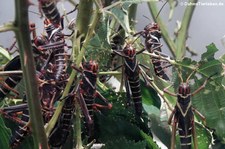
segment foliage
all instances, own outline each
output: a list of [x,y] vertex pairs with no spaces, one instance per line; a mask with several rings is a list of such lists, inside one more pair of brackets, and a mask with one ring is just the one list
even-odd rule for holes
[[[82,14],[86,12],[88,16],[84,18],[75,16],[79,25],[74,27],[75,32],[71,38],[72,44],[72,52],[77,54],[70,56],[75,65],[79,65],[82,61],[97,60],[100,65],[100,72],[109,75],[119,74],[110,69],[112,57],[112,46],[113,38],[123,32],[125,37],[130,37],[138,31],[134,30],[130,23],[130,13],[135,10],[130,9],[132,5],[137,5],[142,2],[148,2],[153,17],[160,26],[163,36],[174,58],[170,59],[162,55],[160,58],[172,65],[172,74],[171,81],[166,81],[156,76],[152,69],[146,73],[149,79],[147,84],[141,78],[141,83],[142,103],[144,112],[140,118],[135,115],[133,105],[126,107],[126,94],[122,89],[118,92],[114,91],[111,86],[106,83],[98,83],[98,89],[113,105],[112,110],[106,110],[96,111],[94,119],[95,125],[95,136],[96,142],[105,144],[102,148],[107,149],[121,148],[132,149],[155,149],[160,148],[157,143],[156,138],[167,147],[170,148],[171,128],[167,122],[171,112],[170,106],[174,107],[176,103],[176,98],[164,93],[164,88],[173,85],[168,89],[172,92],[177,93],[177,89],[179,84],[186,81],[188,77],[192,74],[189,80],[192,92],[197,89],[208,79],[206,86],[202,91],[192,97],[192,105],[206,117],[206,125],[203,124],[198,116],[195,116],[195,121],[199,148],[208,148],[212,143],[213,139],[215,142],[214,149],[224,147],[225,141],[225,94],[224,90],[225,86],[224,72],[225,58],[225,54],[218,59],[214,56],[218,50],[213,42],[206,47],[206,52],[202,54],[200,60],[196,61],[189,57],[185,57],[186,48],[183,48],[186,41],[186,36],[194,8],[194,6],[189,7],[184,15],[188,15],[187,19],[183,18],[182,23],[182,30],[179,31],[179,36],[174,40],[168,36],[168,31],[161,19],[156,17],[158,10],[156,6],[157,2],[153,2],[150,0],[123,0],[112,3],[109,2],[104,4],[99,0],[95,0],[84,6],[80,0],[80,9],[78,9],[78,14]],[[16,126],[14,123],[0,117],[0,147],[5,149],[9,148],[9,141],[11,134],[10,129],[14,130]],[[74,142],[81,144],[80,148],[85,148],[86,140],[83,136],[82,141],[76,138],[81,137],[79,133],[78,127],[73,127],[74,135],[71,133],[64,148],[71,148],[76,145]],[[53,118],[47,125],[46,132],[47,136],[55,124],[62,108],[63,101],[59,101]],[[0,47],[0,64],[3,65],[11,59],[11,55],[4,48]],[[72,71],[68,82],[61,99],[68,95],[73,79],[77,77],[76,72]],[[149,54],[143,53],[137,57],[140,62],[152,68],[152,63],[149,59]],[[34,145],[33,140],[38,136],[32,136],[26,138],[20,148],[32,148]],[[174,1],[169,0],[170,11],[169,18],[171,20],[176,6]],[[14,27],[4,25],[0,28],[0,32],[14,30]],[[141,39],[133,41],[139,51],[142,46]],[[179,149],[179,136],[177,136],[176,143]],[[93,11],[85,11],[86,7],[93,9]],[[121,72],[119,78],[123,78],[123,73]],[[20,42],[27,39],[16,39]],[[100,100],[96,99],[96,102],[101,104]],[[75,121],[74,125],[81,125]],[[123,81],[119,81],[123,86]],[[22,79],[29,82],[26,78]],[[85,132],[81,135],[85,136]]]

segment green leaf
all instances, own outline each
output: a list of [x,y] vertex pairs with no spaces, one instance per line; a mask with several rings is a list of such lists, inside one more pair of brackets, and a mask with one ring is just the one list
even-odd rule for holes
[[146,86],[142,80],[141,83],[141,90],[142,100],[143,104],[149,105],[153,105],[159,108],[160,108],[161,104],[161,101],[156,91],[151,87],[146,87]]
[[102,95],[111,101],[113,104],[113,108],[110,110],[108,110],[101,114],[96,114],[95,125],[96,123],[96,133],[97,131],[99,136],[98,140],[105,143],[115,141],[119,138],[125,138],[126,140],[138,142],[146,141],[146,148],[154,148],[156,145],[151,136],[149,124],[150,122],[148,115],[144,114],[142,115],[141,120],[134,115],[134,110],[133,106],[125,108],[127,107],[124,106],[125,94],[126,93],[118,94],[106,92]]
[[126,138],[122,137],[123,138],[119,138],[117,139],[106,143],[104,147],[101,148],[103,149],[146,149],[146,143],[145,141],[141,141],[137,142],[128,140]]
[[126,32],[126,33],[130,33],[131,31],[129,23],[129,19],[128,12],[129,4],[125,4],[120,7],[115,7],[111,9],[111,12],[107,11],[104,12],[114,17],[117,21],[123,28]]
[[203,53],[201,57],[202,60],[207,61],[211,61],[209,60],[214,59],[214,56],[215,52],[219,51],[218,50],[213,42],[212,44],[208,45],[207,48],[207,52]]
[[11,132],[10,129],[6,127],[2,117],[0,117],[0,137],[1,135],[0,143],[0,147],[5,149],[9,149],[9,141]]
[[99,23],[95,36],[91,39],[87,47],[86,48],[86,57],[87,61],[90,60],[94,59],[98,61],[99,62],[100,70],[100,71],[104,71],[104,68],[109,62],[111,54],[111,48],[109,43],[108,27],[108,23],[107,18],[102,18],[100,22]]
[[152,131],[163,144],[169,148],[170,146],[171,136],[171,132],[168,124],[167,121],[162,121],[159,116],[159,115],[152,114],[150,115],[149,115],[151,119],[151,129]]
[[148,115],[153,114],[159,116],[160,114],[160,110],[156,107],[152,105],[149,105],[143,104],[143,107],[146,112]]
[[1,65],[6,63],[7,62],[11,59],[11,57],[8,51],[1,47],[0,48],[0,63]]
[[211,145],[212,140],[212,136],[210,131],[201,124],[197,123],[195,123],[196,128],[196,132],[198,143],[198,147],[204,149],[209,148],[210,143]]
[[[215,129],[215,133],[218,137],[221,140],[225,140],[225,94],[224,89],[222,86],[218,86],[215,82],[216,81],[211,81],[207,83],[205,88],[199,93],[194,96],[192,101],[195,108],[197,108],[206,118],[206,122],[208,127]],[[200,80],[196,80],[195,87],[195,89],[202,85],[204,80],[202,79]]]

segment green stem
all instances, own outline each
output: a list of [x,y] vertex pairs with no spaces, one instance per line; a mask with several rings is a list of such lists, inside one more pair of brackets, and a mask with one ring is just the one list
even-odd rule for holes
[[153,18],[155,22],[157,22],[160,27],[161,32],[162,30],[162,35],[164,40],[168,46],[173,56],[175,56],[176,50],[177,52],[176,47],[172,39],[170,38],[167,28],[164,23],[160,17],[159,15],[157,19],[156,17],[159,11],[157,8],[156,3],[157,2],[148,2],[148,6]]
[[84,34],[85,36],[88,30],[91,18],[93,11],[93,1],[91,0],[81,0],[78,6],[78,11],[76,25],[79,31],[79,34]]
[[27,0],[15,0],[16,12],[15,10],[16,16],[14,24],[16,29],[14,30],[18,41],[20,56],[21,64],[23,72],[23,77],[25,81],[26,96],[28,100],[28,104],[29,110],[30,120],[32,128],[32,132],[34,137],[35,143],[35,148],[37,148],[41,146],[42,149],[48,149],[48,145],[47,140],[44,129],[44,124],[42,116],[40,102],[38,92],[38,85],[36,79],[36,74],[34,61],[31,44],[30,33],[29,28],[28,11],[29,1]]
[[137,8],[137,4],[132,4],[129,8],[129,13],[128,11],[129,19],[129,23],[131,28],[134,29],[135,29],[135,24],[136,16]]
[[[188,30],[190,23],[193,13],[194,9],[195,9],[195,5],[189,5],[191,6],[187,6],[184,13],[182,21],[180,31],[179,29],[178,35],[176,41],[176,45],[177,49],[175,53],[177,61],[178,60],[182,60],[183,56],[184,57],[186,49],[186,40],[188,36]],[[197,3],[198,0],[189,0],[188,4],[189,3]]]
[[98,78],[96,83],[101,90],[105,92],[108,90],[108,87],[105,86],[105,84],[101,83]]
[[117,71],[108,71],[106,72],[100,72],[97,74],[102,75],[121,75],[121,72]]
[[11,31],[17,30],[16,29],[13,23],[10,23],[0,26],[0,32],[4,32]]
[[113,3],[110,5],[104,8],[104,10],[109,10],[117,6],[118,5],[119,5],[123,3],[120,1]]
[[75,117],[75,126],[76,140],[76,149],[83,149],[81,134],[81,110],[79,105],[76,99],[75,100],[75,114],[76,112]]

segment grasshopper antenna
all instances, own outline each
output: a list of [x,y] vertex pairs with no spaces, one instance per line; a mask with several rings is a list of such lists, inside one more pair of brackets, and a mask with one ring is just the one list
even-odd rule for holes
[[162,10],[167,3],[169,1],[167,0],[166,1],[160,9],[157,15],[156,14],[156,19],[157,19]]

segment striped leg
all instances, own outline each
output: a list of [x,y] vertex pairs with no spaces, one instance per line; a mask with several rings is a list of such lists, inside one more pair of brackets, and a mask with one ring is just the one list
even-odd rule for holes
[[196,132],[196,129],[194,119],[192,122],[192,133],[194,146],[194,149],[198,149],[198,144]]
[[88,100],[85,98],[84,97],[80,92],[79,95],[78,101],[80,105],[82,111],[85,119],[85,123],[87,124],[85,124],[88,130],[88,134],[90,138],[93,136],[93,126],[94,128],[93,124],[94,126],[93,117],[93,113],[92,104],[90,103],[86,103]]

